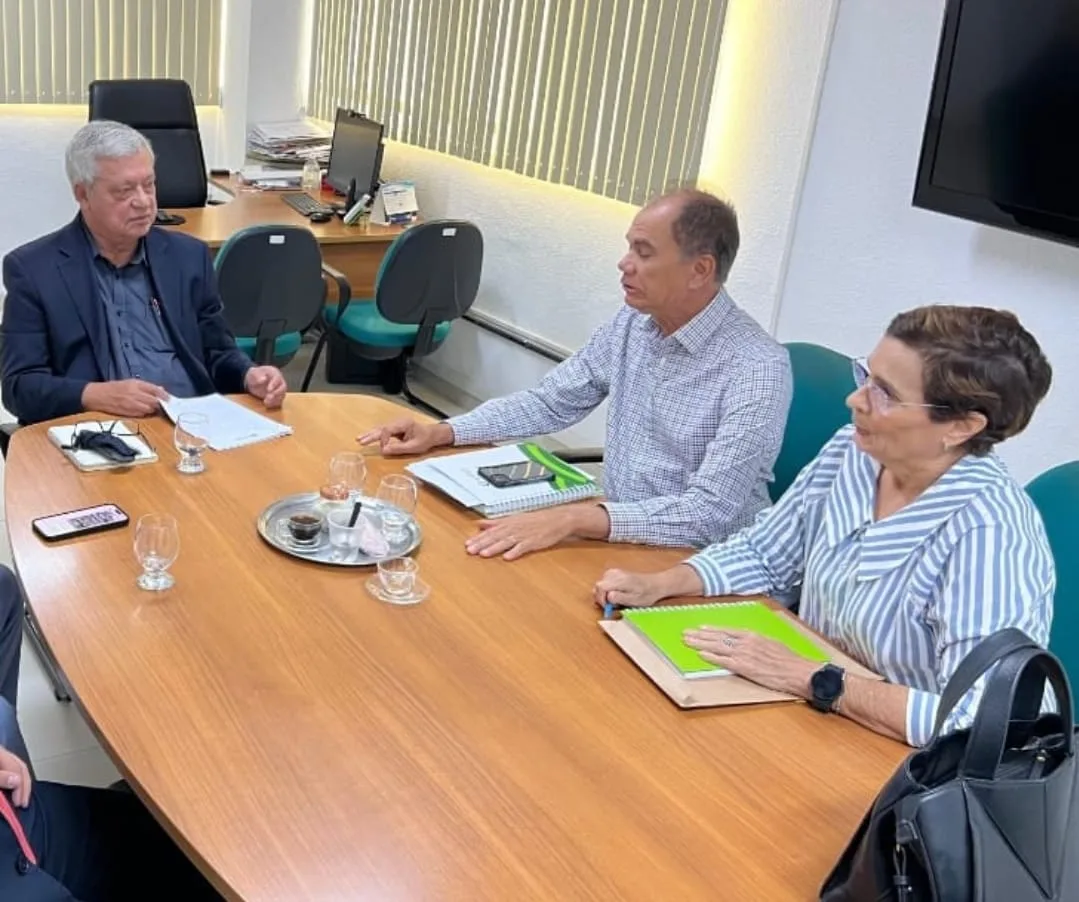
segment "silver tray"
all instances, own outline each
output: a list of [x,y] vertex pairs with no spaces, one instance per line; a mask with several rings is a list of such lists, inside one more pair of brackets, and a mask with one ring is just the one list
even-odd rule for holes
[[[304,560],[336,566],[374,566],[378,561],[408,555],[419,546],[422,536],[420,526],[413,516],[409,516],[405,528],[407,535],[406,541],[391,544],[388,554],[381,558],[372,557],[358,550],[341,553],[334,550],[330,543],[327,529],[323,529],[315,543],[309,546],[296,543],[288,534],[283,522],[296,513],[315,510],[320,499],[319,493],[310,492],[287,496],[272,503],[261,513],[257,521],[257,528],[260,535],[267,543],[282,552]],[[363,510],[370,514],[377,514],[391,506],[377,498],[362,496]]]

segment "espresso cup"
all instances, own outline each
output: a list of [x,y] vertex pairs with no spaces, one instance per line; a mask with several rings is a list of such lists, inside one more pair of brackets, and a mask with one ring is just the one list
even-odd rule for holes
[[300,512],[290,516],[287,521],[287,527],[290,535],[297,543],[312,543],[317,540],[323,525],[323,518],[320,514],[313,512]]

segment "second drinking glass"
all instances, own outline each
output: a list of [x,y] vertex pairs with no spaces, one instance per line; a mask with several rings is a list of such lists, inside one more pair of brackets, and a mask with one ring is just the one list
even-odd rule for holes
[[392,475],[382,478],[376,497],[387,505],[381,512],[381,526],[384,537],[391,545],[403,543],[408,538],[407,525],[416,507],[418,490],[417,484],[412,478],[402,475]]

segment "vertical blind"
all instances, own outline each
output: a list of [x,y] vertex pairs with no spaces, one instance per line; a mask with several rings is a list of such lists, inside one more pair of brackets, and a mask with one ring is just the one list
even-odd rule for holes
[[348,107],[384,123],[391,138],[488,165],[636,203],[670,187],[695,182],[716,68],[725,6],[724,0],[335,0],[316,0],[309,113],[332,122],[337,106]]
[[95,79],[150,77],[182,78],[191,85],[196,104],[219,104],[222,0],[0,0],[0,103],[82,103],[88,100],[88,84]]

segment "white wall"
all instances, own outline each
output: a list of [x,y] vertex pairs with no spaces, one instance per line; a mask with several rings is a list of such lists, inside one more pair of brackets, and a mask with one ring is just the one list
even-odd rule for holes
[[246,123],[296,119],[306,107],[314,0],[245,0],[252,3],[251,36],[247,91]]
[[1025,434],[1002,445],[1001,455],[1023,482],[1050,465],[1079,456],[1079,359],[1074,351],[1074,336],[1079,333],[1079,250],[911,207],[911,200],[945,0],[906,0],[902,3],[882,3],[877,0],[841,0],[778,320],[778,338],[817,341],[853,354],[869,351],[894,313],[924,303],[943,302],[1011,308],[1040,341],[1054,367],[1054,386]]

